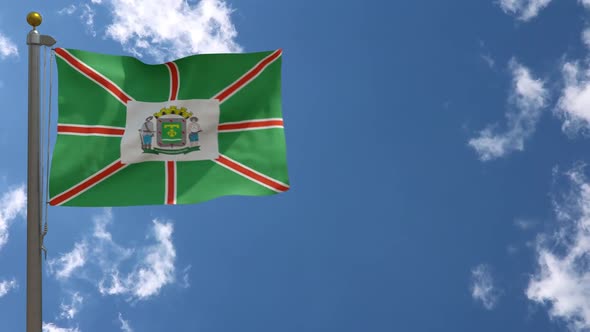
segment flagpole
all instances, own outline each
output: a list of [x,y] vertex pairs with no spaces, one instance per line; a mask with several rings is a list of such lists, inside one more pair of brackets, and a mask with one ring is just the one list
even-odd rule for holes
[[26,306],[26,332],[42,332],[42,280],[41,257],[41,207],[40,158],[40,98],[39,94],[40,86],[40,46],[52,46],[56,42],[51,36],[40,35],[36,28],[42,21],[41,15],[36,12],[32,12],[27,15],[27,22],[34,28],[27,34],[27,43],[29,51],[28,78],[28,150],[27,185],[27,274],[26,295],[27,299]]

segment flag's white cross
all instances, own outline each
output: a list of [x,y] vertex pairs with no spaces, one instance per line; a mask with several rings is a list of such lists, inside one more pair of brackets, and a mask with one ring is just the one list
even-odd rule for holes
[[[77,71],[106,90],[124,105],[129,101],[134,100],[131,96],[113,82],[97,71],[80,60],[65,49],[55,48],[56,55]],[[127,166],[119,158],[107,166],[49,200],[51,205],[61,205],[76,197],[117,173]],[[283,192],[289,189],[288,185],[263,174],[224,155],[220,155],[215,161],[219,165],[256,183],[277,192]],[[238,79],[215,95],[212,99],[219,99],[220,105],[257,77],[281,55],[281,50],[277,50],[263,59]],[[125,128],[105,126],[88,126],[73,124],[58,124],[58,134],[103,136],[108,137],[119,137],[123,135]],[[219,123],[219,133],[276,128],[283,128],[283,120],[278,118],[260,119],[223,123]],[[176,204],[177,192],[176,186],[177,180],[176,170],[177,166],[175,161],[166,161],[165,166],[165,204]],[[177,66],[173,61],[166,64],[170,74],[170,89],[169,100],[175,100],[178,96],[180,85],[180,73]]]

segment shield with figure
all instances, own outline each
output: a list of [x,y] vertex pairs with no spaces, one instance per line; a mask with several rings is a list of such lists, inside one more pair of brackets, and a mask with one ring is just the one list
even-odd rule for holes
[[169,115],[164,117],[158,118],[157,127],[157,143],[159,147],[181,147],[186,145],[186,120],[181,116]]

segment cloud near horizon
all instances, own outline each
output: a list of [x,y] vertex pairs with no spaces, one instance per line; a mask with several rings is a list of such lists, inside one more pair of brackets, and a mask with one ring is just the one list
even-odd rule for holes
[[44,322],[42,326],[42,328],[43,332],[81,332],[78,327],[74,328],[63,328],[58,326],[53,323],[50,323]]
[[156,241],[156,244],[146,247],[141,256],[143,257],[127,275],[121,276],[120,270],[115,266],[109,273],[107,277],[102,279],[99,283],[99,290],[102,295],[131,295],[133,298],[142,300],[158,294],[162,287],[175,281],[175,263],[176,252],[172,242],[173,227],[171,223],[153,220],[153,235]]
[[563,320],[572,331],[586,331],[590,329],[590,183],[584,174],[584,167],[577,167],[566,173],[571,188],[558,202],[554,202],[555,212],[560,223],[553,234],[546,236],[540,236],[536,248],[537,263],[538,267],[536,272],[531,277],[525,293],[529,300],[547,307],[550,318]]
[[[57,258],[49,261],[50,273],[60,280],[64,281],[70,278],[84,276],[94,281],[101,295],[126,295],[135,300],[144,300],[156,295],[160,292],[163,287],[176,282],[176,272],[175,265],[176,251],[172,240],[173,226],[171,222],[156,219],[152,221],[151,235],[155,243],[134,249],[125,248],[113,241],[111,233],[107,229],[114,219],[111,209],[105,209],[103,214],[94,217],[94,228],[91,236],[75,243],[73,249]],[[123,262],[132,264],[128,269],[122,267]]]

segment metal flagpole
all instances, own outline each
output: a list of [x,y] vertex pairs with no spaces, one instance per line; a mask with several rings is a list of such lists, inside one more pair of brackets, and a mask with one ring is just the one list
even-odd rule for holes
[[27,43],[29,49],[28,88],[28,162],[27,185],[27,273],[26,294],[27,298],[26,311],[26,332],[42,332],[42,281],[41,258],[41,199],[40,176],[40,125],[39,121],[40,107],[39,87],[40,83],[40,46],[51,46],[55,44],[55,40],[51,37],[46,35],[40,35],[36,28],[42,21],[41,15],[36,12],[32,12],[27,15],[27,22],[34,28],[27,34]]

